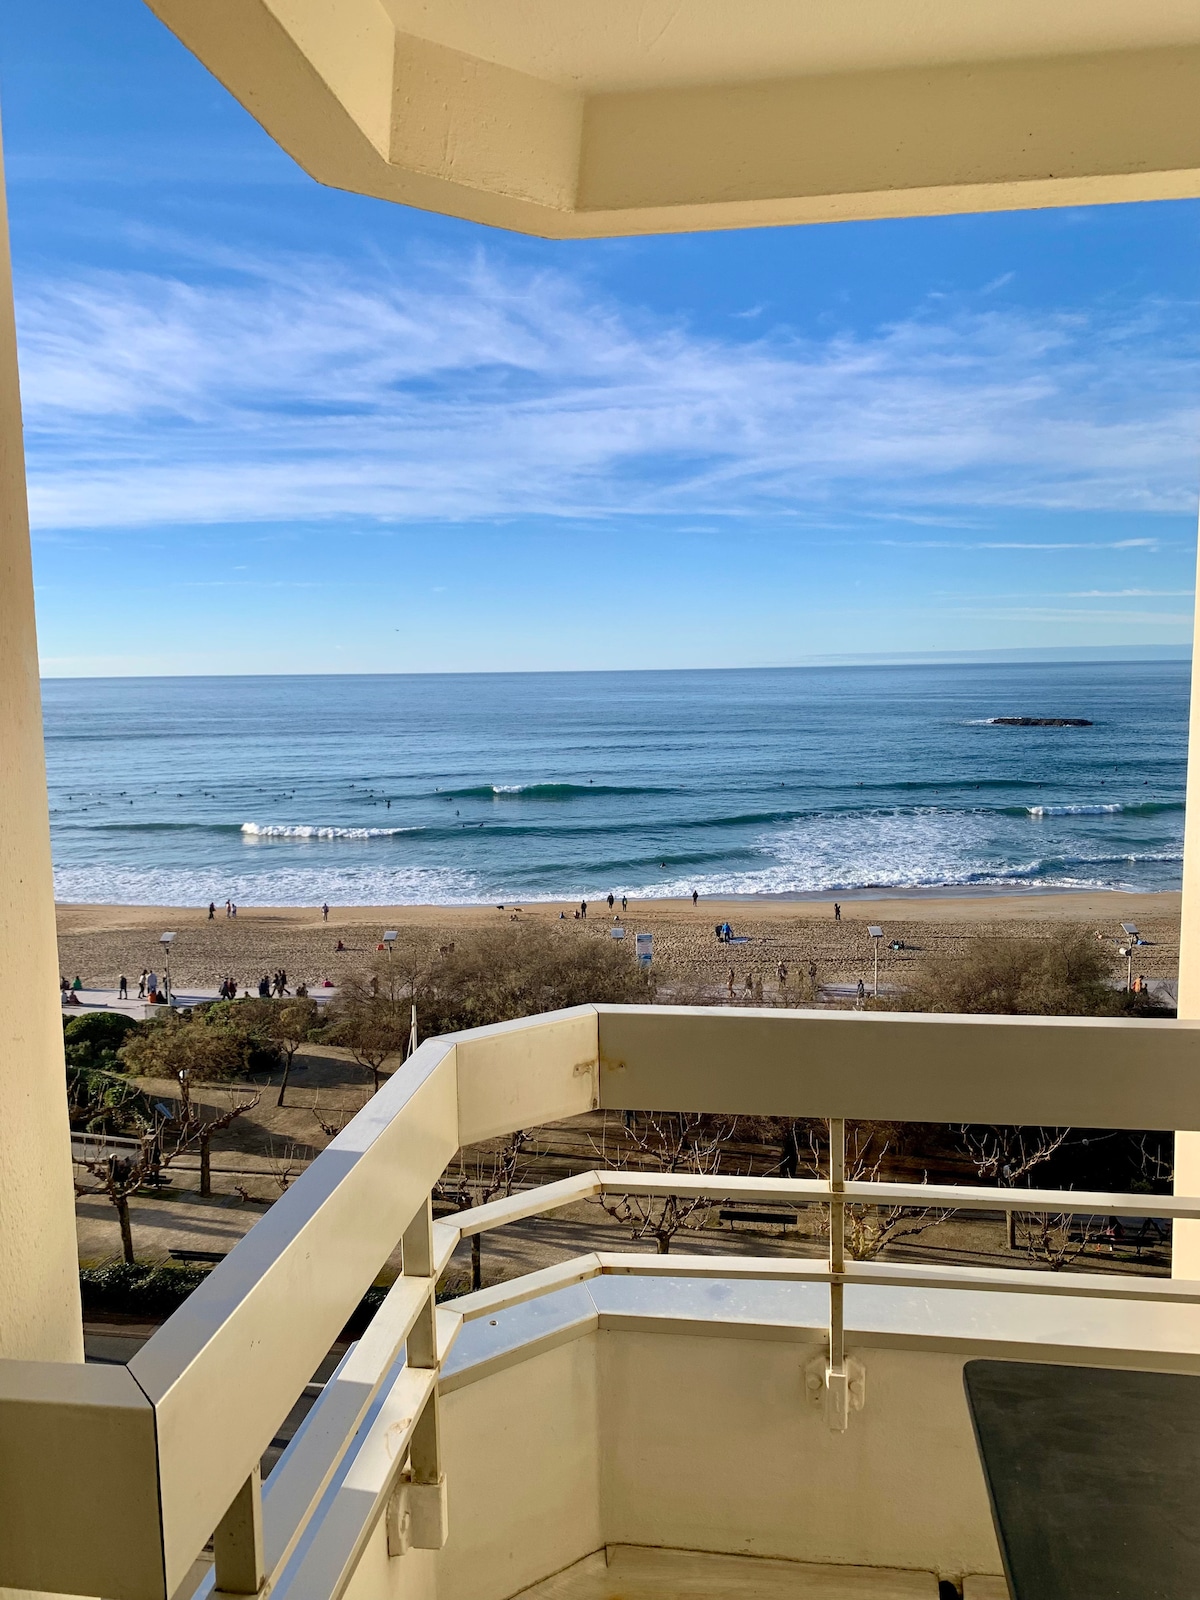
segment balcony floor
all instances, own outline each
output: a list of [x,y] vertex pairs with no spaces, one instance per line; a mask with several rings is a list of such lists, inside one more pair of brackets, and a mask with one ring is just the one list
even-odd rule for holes
[[873,1568],[816,1565],[780,1560],[617,1545],[596,1553],[522,1592],[518,1600],[938,1600],[938,1580],[932,1573]]

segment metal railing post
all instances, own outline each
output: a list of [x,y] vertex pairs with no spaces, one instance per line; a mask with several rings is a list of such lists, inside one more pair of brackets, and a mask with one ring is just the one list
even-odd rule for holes
[[826,1378],[827,1399],[830,1427],[842,1432],[847,1425],[849,1400],[845,1355],[844,1317],[845,1229],[845,1124],[842,1118],[830,1118],[829,1123],[829,1261],[830,1283],[829,1345]]
[[[389,1552],[402,1555],[408,1547],[439,1549],[446,1543],[447,1529],[445,1478],[442,1465],[438,1396],[436,1382],[415,1425],[410,1448],[408,1470],[398,1485],[388,1515]],[[431,1200],[427,1199],[402,1236],[402,1269],[405,1277],[428,1279],[428,1295],[406,1341],[406,1364],[412,1369],[436,1371],[439,1367],[436,1315],[436,1289]]]
[[214,1536],[214,1589],[222,1594],[257,1595],[265,1583],[260,1467],[256,1464],[216,1529]]

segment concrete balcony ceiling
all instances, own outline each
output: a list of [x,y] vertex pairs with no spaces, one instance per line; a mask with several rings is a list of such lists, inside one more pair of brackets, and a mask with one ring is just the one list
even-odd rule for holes
[[927,0],[498,0],[146,0],[149,5],[308,173],[329,185],[528,233],[566,238],[1183,197],[1200,195],[1200,6],[1184,0],[1007,0],[1004,5]]

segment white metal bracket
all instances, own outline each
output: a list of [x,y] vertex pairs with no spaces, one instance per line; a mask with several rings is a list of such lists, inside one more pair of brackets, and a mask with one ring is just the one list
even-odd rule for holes
[[439,1550],[445,1546],[448,1528],[446,1480],[444,1473],[436,1483],[429,1484],[414,1482],[410,1471],[404,1471],[389,1502],[387,1518],[388,1551],[390,1556],[402,1556],[409,1548]]
[[865,1405],[866,1375],[863,1363],[853,1358],[847,1358],[841,1371],[832,1370],[825,1355],[821,1354],[805,1367],[806,1390],[810,1402],[824,1407],[826,1420],[831,1431],[843,1432],[847,1429],[850,1411],[861,1411]]

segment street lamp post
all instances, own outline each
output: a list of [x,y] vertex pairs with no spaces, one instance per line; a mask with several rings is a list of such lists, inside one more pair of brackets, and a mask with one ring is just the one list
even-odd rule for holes
[[1139,931],[1136,925],[1129,923],[1121,923],[1122,930],[1127,936],[1127,946],[1120,947],[1119,953],[1127,957],[1127,992],[1132,992],[1132,967],[1133,947],[1138,943],[1140,938]]
[[164,950],[164,984],[168,1008],[172,1003],[172,995],[170,969],[170,955],[171,945],[177,935],[173,932],[164,932],[160,937],[160,943]]
[[877,925],[868,925],[868,932],[874,947],[874,974],[873,997],[878,998],[879,972],[879,950],[883,935],[883,928]]

